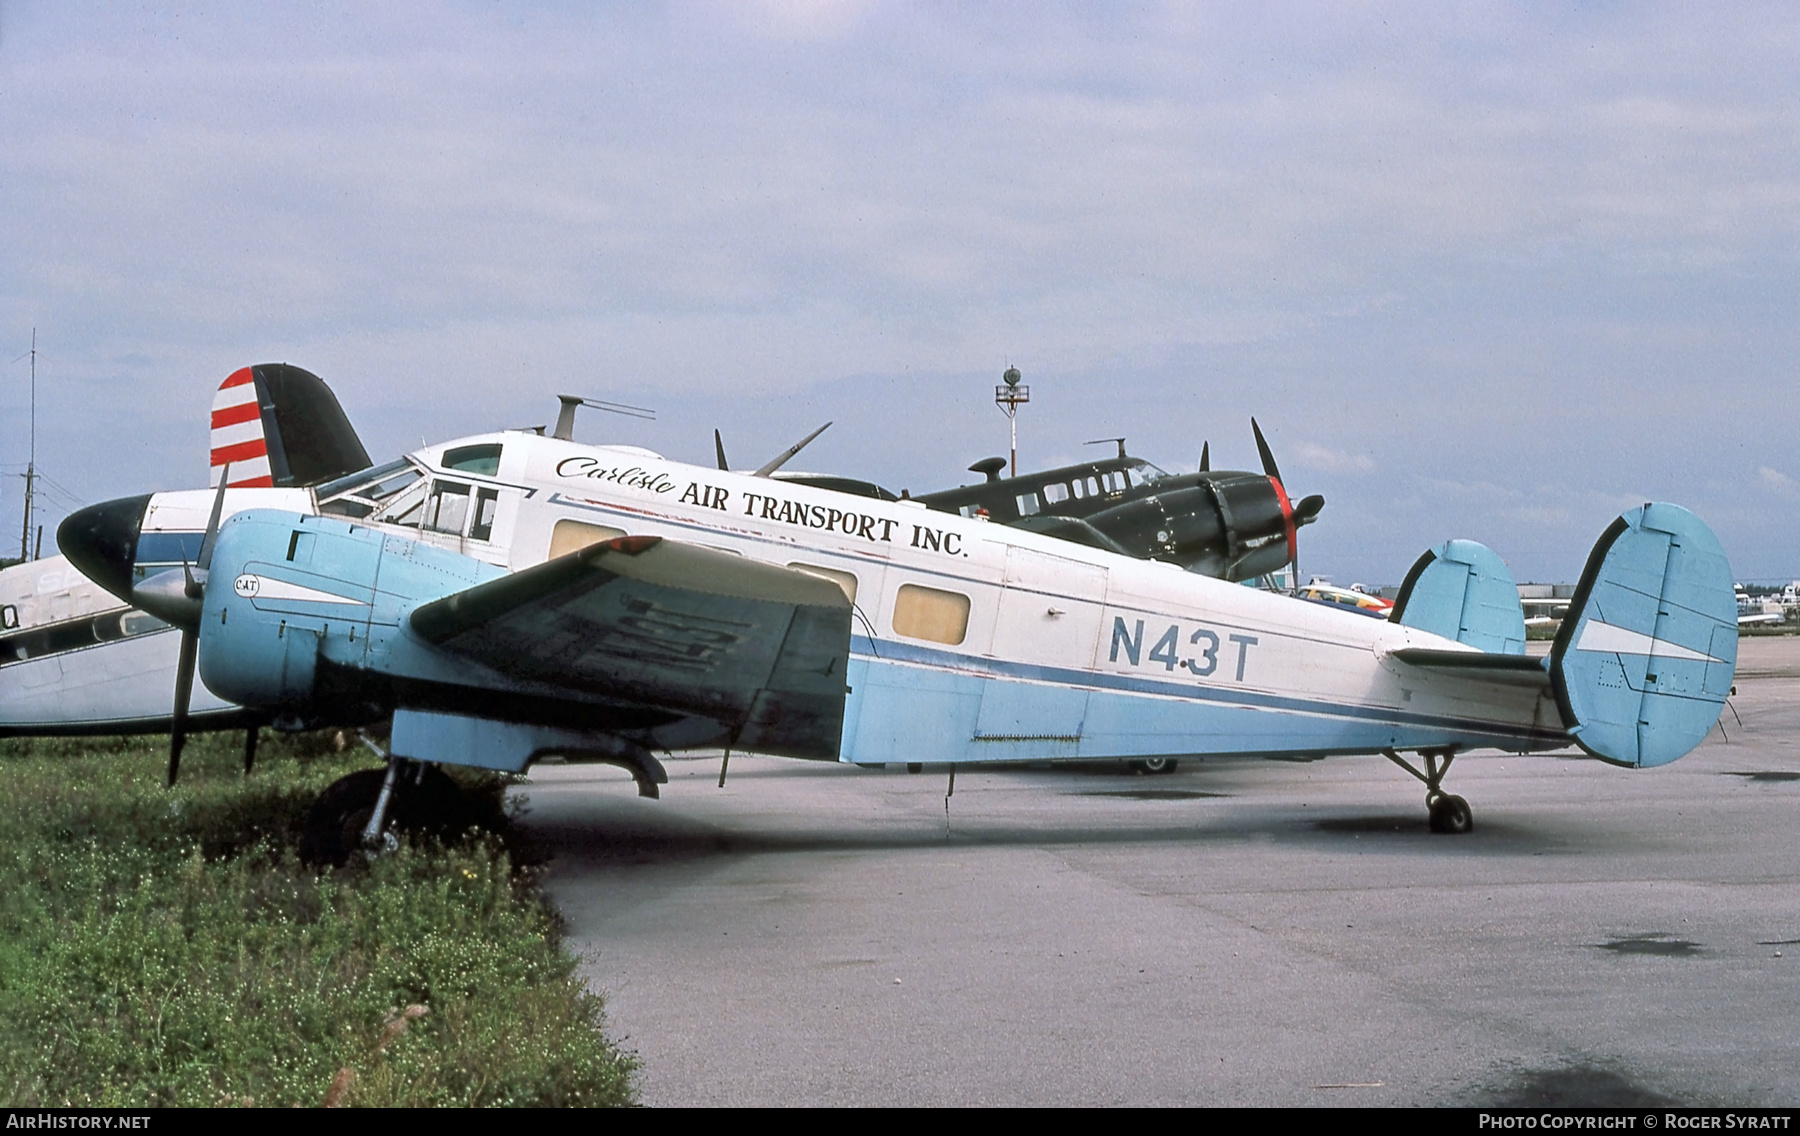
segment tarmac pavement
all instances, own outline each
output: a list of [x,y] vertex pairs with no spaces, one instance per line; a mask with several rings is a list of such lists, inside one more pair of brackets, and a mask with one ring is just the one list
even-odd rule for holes
[[1475,830],[1460,837],[1428,832],[1421,786],[1381,758],[1184,764],[1173,776],[1140,776],[1107,765],[960,772],[947,803],[947,777],[733,755],[725,788],[717,788],[718,755],[673,760],[660,802],[636,798],[629,777],[606,767],[539,766],[522,789],[528,827],[552,855],[546,881],[592,985],[607,994],[610,1031],[642,1056],[644,1101],[653,1105],[1271,1105],[1800,1104],[1800,835],[1800,637],[1743,639],[1734,715],[1700,749],[1669,768],[1628,772],[1569,753],[1523,757],[1478,752],[1459,758],[1445,785],[1472,803]]

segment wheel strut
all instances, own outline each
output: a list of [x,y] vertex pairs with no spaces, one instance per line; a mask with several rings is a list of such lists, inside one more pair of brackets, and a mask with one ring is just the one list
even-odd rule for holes
[[1413,765],[1392,748],[1382,750],[1383,755],[1426,785],[1426,800],[1431,831],[1458,834],[1469,832],[1472,827],[1472,813],[1463,797],[1445,793],[1440,785],[1449,771],[1455,756],[1454,746],[1418,751],[1424,765],[1423,771]]

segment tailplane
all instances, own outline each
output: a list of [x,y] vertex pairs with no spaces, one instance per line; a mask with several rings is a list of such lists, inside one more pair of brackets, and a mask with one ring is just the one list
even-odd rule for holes
[[1566,726],[1582,748],[1601,760],[1630,767],[1651,767],[1675,761],[1699,744],[1715,725],[1734,678],[1738,634],[1732,577],[1722,547],[1710,529],[1691,512],[1671,504],[1653,503],[1631,510],[1614,522],[1595,545],[1550,655],[1552,683]]
[[231,466],[231,487],[308,487],[367,468],[372,462],[331,389],[316,375],[289,364],[261,364],[237,370],[222,383],[214,399],[211,418],[211,470],[208,487],[217,487],[224,466]]

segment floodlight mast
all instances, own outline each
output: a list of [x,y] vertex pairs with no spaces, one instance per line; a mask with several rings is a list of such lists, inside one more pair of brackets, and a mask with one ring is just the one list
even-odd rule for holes
[[995,403],[1009,419],[1011,451],[1011,476],[1017,477],[1017,444],[1016,415],[1018,406],[1029,402],[1029,387],[1021,384],[1021,372],[1015,367],[1009,366],[1003,374],[1003,385],[996,386]]

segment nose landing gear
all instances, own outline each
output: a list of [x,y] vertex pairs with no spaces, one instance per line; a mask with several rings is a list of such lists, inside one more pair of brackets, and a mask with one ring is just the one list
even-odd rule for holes
[[1430,831],[1436,833],[1465,834],[1472,830],[1472,812],[1465,798],[1443,792],[1440,785],[1454,758],[1454,747],[1418,751],[1426,768],[1422,772],[1391,748],[1382,751],[1384,756],[1425,784]]

